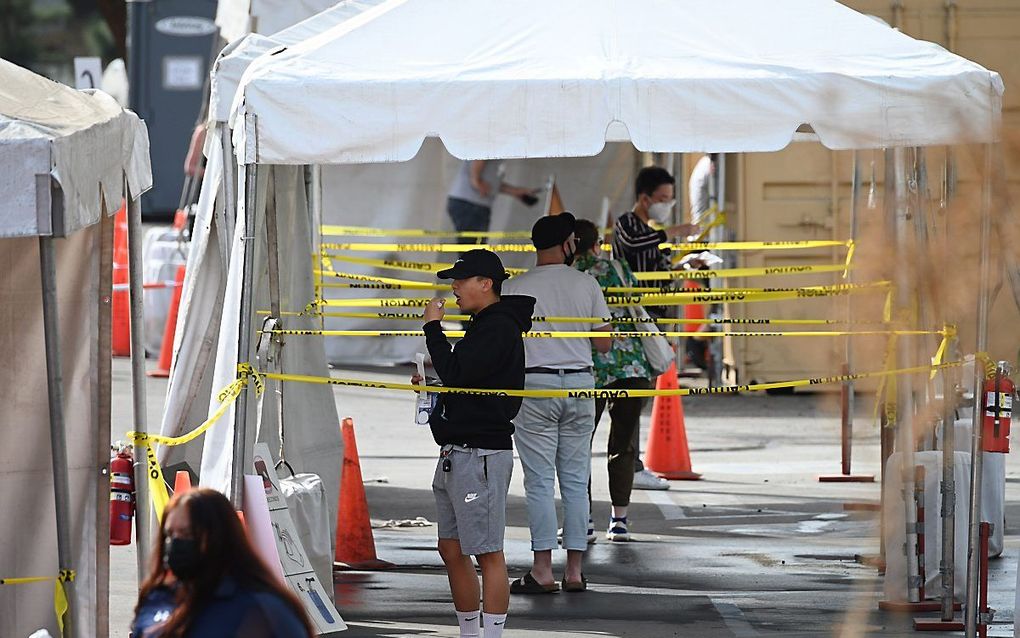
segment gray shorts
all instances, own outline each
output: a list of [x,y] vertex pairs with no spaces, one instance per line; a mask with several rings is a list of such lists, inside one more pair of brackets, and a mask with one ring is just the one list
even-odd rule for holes
[[[507,497],[513,466],[513,450],[496,450],[447,445],[442,448],[436,468],[432,486],[436,502],[439,539],[459,539],[463,555],[478,555],[503,550]],[[443,471],[444,460],[449,460],[449,471]]]

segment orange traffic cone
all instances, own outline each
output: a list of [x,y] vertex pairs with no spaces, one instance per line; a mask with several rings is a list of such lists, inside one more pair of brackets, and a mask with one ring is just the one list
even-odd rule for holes
[[[681,397],[677,395],[659,396],[654,397],[650,432],[646,448],[644,463],[647,469],[661,477],[672,480],[699,480],[701,475],[692,471],[689,448],[686,435]],[[659,376],[656,385],[657,390],[679,389],[677,371],[674,363],[666,372]]]
[[336,537],[335,567],[358,570],[384,569],[394,565],[377,558],[355,437],[353,419],[349,417],[342,419],[342,433],[345,447],[341,477]]
[[112,336],[112,355],[121,357],[130,355],[130,314],[128,285],[129,281],[128,262],[126,206],[122,205],[115,215],[113,265],[112,281],[114,285],[111,304]]
[[176,494],[187,492],[192,488],[190,474],[187,470],[178,470],[176,473],[173,493]]
[[172,360],[177,317],[185,275],[185,265],[180,265],[177,270],[175,280],[174,288],[165,325],[165,329],[158,362],[157,368],[147,372],[147,376],[164,378],[169,376]]

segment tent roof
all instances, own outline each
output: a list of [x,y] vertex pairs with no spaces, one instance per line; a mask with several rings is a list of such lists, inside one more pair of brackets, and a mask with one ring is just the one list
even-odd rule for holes
[[388,0],[320,35],[252,63],[244,77],[237,111],[257,117],[236,128],[242,161],[265,163],[351,163],[407,160],[414,156],[426,136],[439,136],[453,155],[467,159],[596,155],[608,139],[630,139],[642,152],[772,151],[785,147],[801,124],[811,125],[823,144],[836,150],[989,141],[997,134],[1003,86],[999,76],[934,44],[915,40],[832,0],[631,0],[510,0]]
[[335,4],[338,0],[218,0],[215,22],[220,29],[220,35],[230,44],[250,33],[265,34],[275,33],[324,10]]
[[[136,115],[121,108],[112,97],[97,91],[78,91],[47,79],[6,61],[0,59],[0,237],[49,235],[55,232],[68,234],[97,222],[101,214],[100,188],[105,195],[109,212],[120,207],[126,174],[132,196],[137,197],[151,186],[147,131]],[[39,176],[50,176],[59,184],[63,203],[59,209],[51,210],[48,197],[50,179],[40,180]]]
[[272,50],[297,44],[321,33],[381,3],[384,0],[343,0],[325,10],[272,35],[250,34],[227,45],[219,55],[212,69],[209,116],[211,121],[228,122],[233,99],[244,72],[255,59]]

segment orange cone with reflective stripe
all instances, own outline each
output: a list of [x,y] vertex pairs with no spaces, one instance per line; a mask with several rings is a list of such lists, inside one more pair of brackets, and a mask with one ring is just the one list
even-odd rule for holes
[[[683,409],[680,395],[654,397],[650,432],[644,457],[644,466],[658,476],[671,480],[699,480],[701,475],[692,471],[689,449],[686,434]],[[655,386],[657,390],[679,389],[677,371],[674,363],[666,372],[659,376]]]
[[377,558],[354,431],[353,418],[347,417],[342,420],[342,432],[344,444],[344,454],[341,476],[337,524],[336,531],[335,567],[357,570],[385,569],[394,565]]
[[114,237],[113,268],[112,281],[114,287],[111,304],[112,338],[111,346],[113,357],[125,357],[130,355],[130,313],[129,294],[127,287],[129,280],[129,265],[127,239],[127,217],[126,208],[124,204],[115,214]]
[[147,372],[148,376],[164,378],[169,377],[171,369],[178,311],[180,303],[185,275],[185,265],[179,265],[176,273],[174,290],[173,291],[166,321],[163,339],[159,356],[157,368]]

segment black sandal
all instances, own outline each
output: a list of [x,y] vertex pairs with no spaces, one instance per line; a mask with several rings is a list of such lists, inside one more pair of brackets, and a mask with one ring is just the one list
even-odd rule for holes
[[582,572],[580,581],[573,582],[567,581],[565,577],[562,582],[562,590],[566,592],[582,592],[587,590],[587,581]]
[[555,582],[549,585],[544,585],[535,580],[530,571],[522,577],[514,580],[510,584],[510,592],[513,594],[546,594],[555,593],[560,590],[560,586]]

